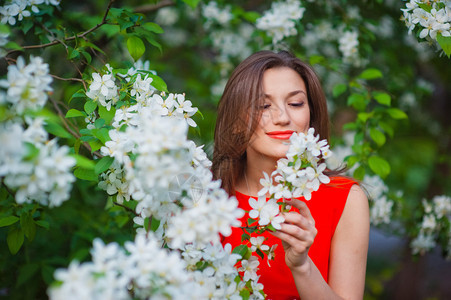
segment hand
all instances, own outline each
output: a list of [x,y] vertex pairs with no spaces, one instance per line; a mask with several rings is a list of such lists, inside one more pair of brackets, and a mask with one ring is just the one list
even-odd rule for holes
[[271,234],[281,239],[285,252],[285,262],[290,269],[301,267],[309,261],[308,256],[308,252],[316,236],[317,232],[315,226],[315,222],[305,202],[295,199],[286,200],[286,203],[299,209],[299,213],[293,212],[284,213],[285,222],[281,224],[281,229]]

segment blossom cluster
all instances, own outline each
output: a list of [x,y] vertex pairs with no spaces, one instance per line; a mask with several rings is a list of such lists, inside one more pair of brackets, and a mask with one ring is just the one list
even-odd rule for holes
[[218,2],[212,1],[207,4],[202,6],[202,16],[207,20],[204,24],[204,27],[207,28],[207,29],[211,27],[213,23],[217,23],[223,26],[227,24],[233,19],[233,15],[231,12],[231,7],[229,6],[219,7],[217,3]]
[[52,78],[49,74],[49,69],[48,64],[44,63],[42,57],[30,57],[30,64],[25,64],[25,61],[23,57],[19,57],[15,65],[8,66],[7,79],[0,80],[0,87],[7,88],[7,91],[3,101],[0,101],[0,103],[4,101],[12,105],[11,110],[20,115],[27,110],[39,110],[43,108],[48,98],[48,92],[52,91],[51,85]]
[[[218,239],[218,232],[228,236],[231,224],[238,226],[235,219],[241,216],[241,212],[237,208],[237,201],[233,198],[229,198],[226,192],[220,188],[220,182],[212,180],[211,172],[204,166],[209,165],[200,147],[195,147],[192,142],[187,140],[187,123],[182,120],[172,117],[162,117],[149,107],[142,107],[133,117],[125,131],[110,130],[111,141],[106,142],[105,146],[101,150],[103,154],[114,157],[116,161],[124,165],[124,177],[118,181],[119,171],[108,171],[109,188],[110,192],[116,190],[120,193],[128,192],[122,199],[129,199],[129,195],[138,202],[136,213],[143,219],[152,217],[158,219],[161,223],[160,227],[168,226],[166,232],[167,236],[174,248],[180,248],[186,243],[197,241],[203,243]],[[135,160],[131,160],[129,153],[136,155]],[[116,165],[113,169],[120,170]]]
[[[290,144],[286,157],[278,160],[276,170],[269,176],[266,172],[260,182],[263,187],[258,193],[259,199],[257,200],[250,198],[249,203],[252,208],[250,214],[250,218],[257,219],[260,226],[266,226],[270,224],[276,229],[281,229],[280,225],[284,220],[280,213],[280,208],[276,201],[283,198],[286,199],[303,197],[307,200],[310,200],[313,192],[318,190],[321,183],[327,184],[331,181],[328,176],[324,174],[326,167],[324,160],[332,156],[327,140],[320,140],[319,134],[315,136],[315,132],[314,128],[310,128],[306,134],[302,133],[293,133],[289,140]],[[270,196],[268,201],[265,200],[268,193]]]
[[76,179],[70,171],[75,164],[75,159],[69,156],[69,148],[65,146],[59,146],[56,139],[50,140],[47,132],[44,128],[45,120],[38,117],[32,118],[26,115],[22,118],[27,111],[38,111],[43,108],[48,98],[47,93],[53,89],[49,86],[52,80],[48,73],[48,65],[39,57],[31,57],[30,62],[27,66],[23,58],[19,57],[16,64],[8,67],[7,80],[0,80],[0,86],[8,89],[2,96],[0,105],[4,105],[8,108],[7,118],[0,126],[0,139],[2,143],[0,150],[0,175],[7,186],[15,191],[15,200],[19,204],[35,201],[43,205],[58,206],[69,197],[72,184]]
[[106,245],[99,239],[94,240],[92,253],[92,262],[79,263],[74,260],[67,269],[58,269],[55,273],[55,279],[61,283],[49,289],[49,299],[147,299],[151,298],[166,299],[187,299],[191,295],[192,299],[196,299],[196,293],[198,289],[192,281],[184,268],[185,264],[177,254],[165,250],[158,244],[157,240],[142,234],[138,234],[133,241],[125,242],[124,249],[114,242]]
[[406,3],[406,7],[402,9],[405,23],[409,30],[409,35],[415,28],[419,29],[419,38],[436,40],[439,33],[444,37],[451,37],[451,3],[446,0],[431,1],[411,0]]
[[47,5],[51,5],[58,6],[61,0],[12,0],[7,4],[0,7],[0,22],[4,24],[8,23],[11,25],[15,25],[17,21],[22,21],[23,18],[31,16],[31,12],[35,13],[39,13],[39,9],[38,5],[46,4]]
[[350,62],[354,59],[358,58],[358,48],[359,44],[358,37],[358,32],[356,31],[345,31],[343,35],[340,37],[338,41],[339,45],[339,49],[341,52],[343,56],[344,61]]
[[[451,230],[449,230],[449,226],[451,223],[451,197],[444,195],[441,195],[432,197],[432,201],[423,200],[422,205],[423,203],[424,214],[420,226],[418,235],[412,240],[410,245],[412,249],[412,254],[420,254],[422,255],[436,246],[436,241],[440,231],[446,228],[445,224],[448,224],[448,232],[446,232],[448,240],[451,240]],[[448,255],[448,259],[451,259],[451,242],[448,242],[448,246],[447,251]]]
[[[178,94],[159,92],[153,85],[152,78],[136,70],[131,70],[121,77],[127,84],[115,88],[114,71],[107,66],[108,73],[96,75],[88,91],[93,91],[99,104],[108,108],[105,104],[111,103],[110,109],[116,109],[109,132],[109,139],[100,150],[102,155],[113,157],[114,160],[108,170],[101,174],[99,185],[120,204],[129,201],[136,201],[134,222],[137,226],[137,236],[148,234],[150,224],[158,224],[153,228],[152,238],[173,253],[181,253],[184,264],[183,271],[190,279],[191,289],[198,291],[195,298],[230,299],[240,299],[240,291],[247,289],[253,300],[262,297],[262,287],[256,276],[246,276],[237,281],[238,271],[234,266],[242,256],[231,253],[230,245],[224,248],[220,245],[219,234],[226,236],[231,235],[231,227],[240,226],[239,218],[245,213],[239,208],[235,197],[230,197],[220,186],[220,181],[213,180],[212,173],[208,168],[211,164],[202,148],[186,137],[189,126],[196,126],[195,122],[190,118],[197,110],[183,94]],[[100,102],[103,96],[114,94],[111,99],[124,91],[130,96],[130,100],[117,107],[118,101]],[[156,278],[170,288],[171,280],[164,272],[159,272],[160,278]],[[104,281],[96,281],[90,283],[94,289],[103,289]],[[116,278],[120,272],[112,270],[103,278]],[[134,295],[138,298],[148,298],[147,293],[139,294],[133,289]],[[182,295],[187,292],[181,286],[172,286]],[[66,289],[60,295],[64,295],[70,290]],[[137,280],[133,278],[133,287]],[[97,274],[97,270],[89,272]],[[125,287],[122,292],[128,292]],[[171,294],[171,298],[178,298]]]
[[391,220],[391,216],[394,203],[394,201],[388,198],[387,194],[388,192],[388,188],[383,181],[378,175],[370,176],[366,174],[363,180],[364,186],[368,194],[371,205],[370,212],[370,220],[371,224],[376,225],[385,224],[389,224]]
[[48,134],[43,127],[43,119],[38,118],[28,122],[28,127],[24,130],[22,125],[18,122],[7,122],[0,125],[0,135],[2,142],[2,146],[0,152],[0,176],[4,177],[4,181],[7,186],[15,190],[15,200],[19,204],[35,201],[43,205],[47,205],[51,207],[60,205],[69,198],[71,188],[75,178],[71,172],[72,167],[75,165],[75,159],[67,155],[70,149],[66,146],[58,146],[56,139],[48,141]]
[[[237,282],[238,271],[234,266],[241,256],[231,252],[230,244],[223,246],[219,244],[209,244],[201,248],[197,247],[192,244],[186,246],[182,254],[163,248],[159,240],[151,233],[138,233],[133,241],[126,242],[123,248],[114,242],[106,245],[99,239],[95,239],[91,250],[92,260],[81,264],[76,261],[72,262],[67,269],[59,269],[54,273],[57,283],[49,288],[49,299],[188,299],[228,299],[235,300],[242,299],[240,292],[244,290],[253,292],[248,299],[263,299],[262,285],[245,277],[244,281]],[[203,268],[199,269],[200,264]]]
[[284,38],[298,34],[297,33],[296,22],[302,20],[305,8],[301,6],[301,2],[298,0],[289,0],[282,2],[272,2],[271,9],[266,11],[261,18],[257,19],[256,23],[256,27],[261,30],[266,31],[272,38],[273,44],[276,44]]

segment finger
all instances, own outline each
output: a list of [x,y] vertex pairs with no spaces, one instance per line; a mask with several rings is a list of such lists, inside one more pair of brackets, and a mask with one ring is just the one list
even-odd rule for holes
[[310,219],[305,217],[299,213],[294,212],[290,212],[288,213],[283,213],[282,215],[285,219],[284,223],[289,224],[294,224],[301,228],[308,230],[314,228],[315,228],[315,222],[313,218]]
[[308,229],[304,229],[299,227],[295,225],[287,224],[281,224],[281,229],[279,229],[279,231],[292,236],[299,240],[299,241],[303,241],[309,244],[313,243],[314,238],[315,239],[317,232],[316,228],[312,227]]
[[275,232],[271,232],[271,234],[278,238],[288,245],[290,247],[296,252],[298,253],[302,253],[308,250],[312,244],[311,240],[306,241],[297,239],[297,238],[287,233],[286,233],[279,230]]
[[298,209],[301,214],[307,218],[313,220],[313,218],[307,205],[305,202],[300,200],[291,198],[292,199],[286,199],[286,203]]

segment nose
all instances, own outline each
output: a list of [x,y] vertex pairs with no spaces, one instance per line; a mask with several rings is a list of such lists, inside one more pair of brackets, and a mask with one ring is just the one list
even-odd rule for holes
[[290,120],[289,114],[285,106],[281,105],[272,105],[271,108],[270,116],[273,123],[273,124],[278,125],[285,125],[289,124]]

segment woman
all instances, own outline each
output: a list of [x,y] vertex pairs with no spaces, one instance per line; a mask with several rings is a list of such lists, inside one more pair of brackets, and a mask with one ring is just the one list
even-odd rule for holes
[[[306,132],[312,126],[321,139],[329,139],[329,123],[325,97],[318,79],[312,68],[287,52],[274,53],[269,51],[261,51],[250,56],[235,69],[226,86],[218,108],[218,115],[215,133],[215,149],[212,168],[215,177],[222,180],[223,188],[238,199],[242,208],[249,211],[248,198],[255,197],[262,187],[259,182],[265,172],[270,175],[275,169],[277,160],[285,156],[288,149],[286,142],[293,132]],[[312,199],[306,202],[304,198],[285,200],[294,208],[284,215],[285,221],[276,233],[264,233],[266,246],[278,245],[271,267],[264,261],[260,263],[258,273],[268,299],[362,299],[364,289],[369,230],[368,201],[361,188],[352,180],[338,176],[338,172],[329,171],[332,180],[328,185],[322,184],[319,190],[312,193]],[[224,238],[223,243],[231,243],[234,248],[241,243],[242,229],[235,227],[231,236]]]

